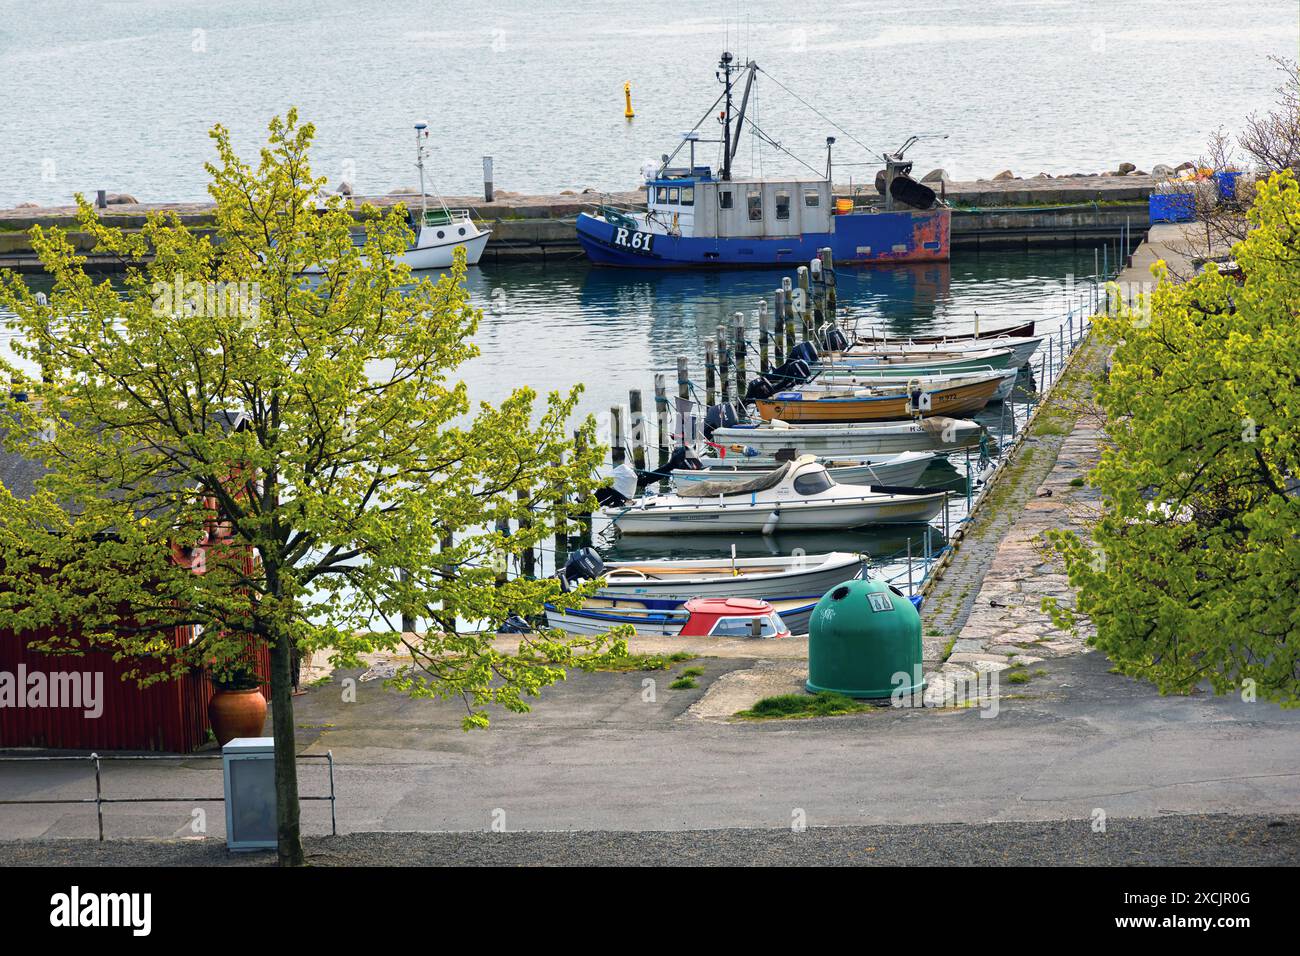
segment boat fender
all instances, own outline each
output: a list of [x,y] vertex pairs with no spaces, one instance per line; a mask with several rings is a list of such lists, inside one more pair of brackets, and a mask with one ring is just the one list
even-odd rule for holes
[[624,462],[613,469],[613,480],[612,484],[613,490],[622,496],[625,500],[629,500],[635,496],[638,488],[638,476],[635,469]]
[[775,532],[778,525],[780,517],[779,510],[773,510],[768,517],[763,526],[762,531],[762,535],[771,535]]

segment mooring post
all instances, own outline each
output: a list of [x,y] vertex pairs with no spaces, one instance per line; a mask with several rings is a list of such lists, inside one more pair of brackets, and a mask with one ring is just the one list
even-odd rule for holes
[[[557,481],[552,490],[552,497],[553,505],[556,510],[557,520],[554,529],[555,570],[562,568],[564,556],[567,552],[568,538],[568,523],[566,515],[566,494],[562,483]],[[558,473],[563,470],[564,460],[564,452],[558,452],[555,458],[554,464]]]
[[970,520],[970,514],[972,502],[972,472],[970,460],[970,451],[967,447],[965,454],[966,486],[967,509],[966,520]]
[[836,323],[837,309],[836,276],[834,266],[832,249],[828,246],[819,250],[819,257],[822,263],[822,275],[825,288],[825,313],[826,319],[832,326]]
[[728,358],[730,351],[728,346],[725,327],[718,326],[717,349],[718,371],[720,390],[720,399],[724,404],[730,400],[730,387]]
[[[578,537],[578,547],[584,547],[589,546],[591,542],[592,526],[592,515],[590,511],[580,513],[577,519],[579,532]],[[579,429],[574,429],[574,436],[575,458],[579,458],[587,452],[587,445],[584,433]]]
[[713,340],[706,340],[705,345],[705,376],[706,404],[712,407],[716,402],[716,375],[715,346]]
[[808,342],[811,311],[811,294],[809,270],[808,266],[800,266],[797,271],[800,296],[800,312],[802,323],[802,341]]
[[735,377],[736,381],[736,394],[737,400],[743,398],[746,388],[746,334],[745,317],[743,312],[736,312],[733,316]]
[[908,596],[911,597],[913,593],[913,569],[912,546],[910,535],[907,538],[907,546],[906,550],[907,564]]
[[769,317],[765,300],[762,300],[758,312],[760,363],[760,370],[763,375],[771,371],[770,356],[770,344]]
[[632,450],[633,465],[640,472],[644,472],[646,468],[646,450],[647,438],[645,432],[645,427],[643,409],[643,397],[640,389],[629,390],[629,404],[630,434]]
[[[531,543],[524,548],[520,555],[520,575],[526,578],[536,578],[536,555]],[[533,523],[530,512],[526,510],[524,515],[519,518],[519,533],[525,535],[530,533]],[[529,492],[521,487],[517,492],[517,500],[522,503],[529,502]]]
[[662,471],[668,460],[670,453],[668,435],[669,408],[666,393],[666,376],[662,373],[656,373],[654,377],[654,384],[656,416],[657,467]]
[[796,347],[796,331],[795,308],[792,279],[787,276],[782,278],[785,346],[785,353],[788,357]]
[[677,360],[678,396],[678,409],[675,417],[680,436],[681,445],[684,447],[690,444],[687,434],[691,403],[688,358],[680,355]]
[[783,289],[778,288],[774,293],[774,299],[775,307],[773,311],[775,364],[779,366],[785,362],[784,336],[785,322],[785,295]]
[[618,406],[612,406],[610,410],[611,422],[611,458],[613,466],[616,467],[624,463],[626,459],[626,451],[623,422],[623,409]]

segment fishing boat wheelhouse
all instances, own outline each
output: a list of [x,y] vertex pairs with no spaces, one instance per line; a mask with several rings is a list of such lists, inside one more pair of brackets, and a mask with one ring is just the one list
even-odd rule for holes
[[[685,134],[677,152],[689,144],[690,162],[677,168],[670,165],[675,153],[645,167],[646,210],[618,210],[606,205],[578,216],[578,237],[590,259],[600,264],[645,267],[784,265],[809,261],[822,248],[830,247],[836,263],[944,260],[949,259],[950,211],[927,186],[910,179],[911,163],[902,158],[915,136],[895,153],[885,154],[879,195],[862,204],[853,199],[837,202],[833,193],[831,151],[835,138],[826,139],[826,175],[812,179],[734,178],[731,167],[745,120],[750,90],[759,67],[752,61],[739,68],[724,52],[718,77],[727,87],[718,101],[726,104],[718,118],[723,131],[721,140],[702,140],[696,130]],[[722,160],[719,170],[695,162],[696,145],[701,142],[719,142]],[[733,72],[746,76],[745,91],[738,112],[733,105]],[[750,124],[764,142],[776,144]]]

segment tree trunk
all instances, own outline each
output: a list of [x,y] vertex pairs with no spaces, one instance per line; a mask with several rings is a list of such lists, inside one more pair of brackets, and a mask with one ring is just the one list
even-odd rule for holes
[[270,644],[271,681],[277,820],[278,859],[280,866],[303,866],[304,862],[300,831],[300,809],[296,767],[296,749],[293,714],[292,688],[291,637],[280,633]]

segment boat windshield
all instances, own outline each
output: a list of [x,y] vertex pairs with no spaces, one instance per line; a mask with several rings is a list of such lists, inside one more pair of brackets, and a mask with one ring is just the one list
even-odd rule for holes
[[793,484],[796,491],[802,495],[812,495],[826,491],[833,487],[835,483],[825,470],[819,470],[801,474],[794,479]]
[[778,614],[772,613],[761,617],[751,617],[735,616],[718,618],[710,632],[710,636],[741,638],[757,637],[764,638],[772,637],[785,631],[786,629]]

